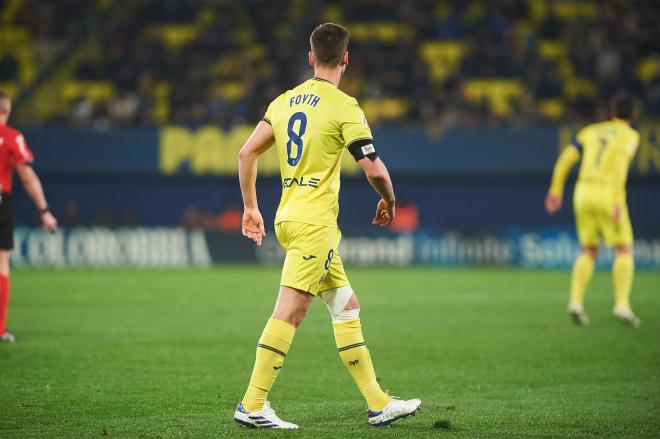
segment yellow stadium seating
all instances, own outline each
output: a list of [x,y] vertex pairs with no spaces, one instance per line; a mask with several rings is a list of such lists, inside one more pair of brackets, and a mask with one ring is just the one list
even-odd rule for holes
[[162,24],[151,26],[147,31],[148,35],[154,38],[161,39],[168,48],[174,52],[177,52],[184,46],[197,38],[199,30],[198,26],[194,24]]
[[511,100],[521,96],[524,89],[520,81],[511,79],[475,79],[464,82],[463,86],[463,90],[467,99],[473,102],[478,102],[485,98],[493,112],[500,116],[509,116],[512,111]]
[[551,120],[559,120],[563,114],[564,108],[563,101],[559,98],[550,98],[548,99],[543,99],[539,100],[538,104],[538,108],[539,112],[547,118]]
[[658,55],[644,58],[638,63],[637,67],[637,71],[638,75],[642,82],[647,83],[656,78],[660,76],[660,56],[656,56]]
[[385,43],[391,43],[409,37],[414,36],[414,29],[409,25],[404,23],[388,22],[369,22],[367,23],[355,22],[348,25],[351,30],[351,38],[357,41],[366,41],[373,40]]
[[581,95],[593,96],[597,93],[593,83],[591,81],[581,78],[569,78],[564,81],[564,88],[563,93],[565,97],[572,98]]
[[84,97],[95,103],[99,103],[106,102],[112,98],[114,94],[114,86],[112,82],[108,81],[69,81],[63,86],[61,95],[64,100],[69,103],[79,98]]
[[460,41],[426,41],[420,45],[420,54],[427,64],[429,68],[429,72],[432,79],[436,82],[442,82],[453,72],[458,68],[465,53],[465,44]]
[[9,95],[12,99],[17,97],[18,91],[18,87],[16,83],[8,81],[1,81],[0,84],[0,89],[9,94]]
[[384,120],[395,120],[402,117],[408,109],[409,105],[408,101],[406,99],[398,98],[382,98],[378,99],[366,99],[362,102],[362,106],[365,113],[369,115],[369,120],[373,122]]

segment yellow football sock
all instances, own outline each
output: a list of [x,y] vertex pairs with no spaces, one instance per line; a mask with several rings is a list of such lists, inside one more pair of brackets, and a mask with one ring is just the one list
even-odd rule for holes
[[570,298],[570,304],[576,304],[583,305],[584,297],[586,288],[593,275],[594,267],[594,259],[586,253],[581,253],[574,263],[572,271],[572,276]]
[[258,342],[255,363],[250,382],[248,388],[242,401],[243,407],[250,412],[260,410],[266,401],[269,392],[278,375],[279,371],[283,364],[284,358],[288,352],[295,333],[295,327],[285,321],[273,319],[269,319]]
[[340,356],[353,378],[367,402],[368,408],[378,412],[383,409],[391,399],[381,388],[377,381],[368,349],[366,347],[361,328],[360,318],[354,320],[333,322],[333,325],[336,343]]
[[632,255],[628,254],[617,254],[612,269],[612,276],[615,293],[615,305],[619,307],[626,308],[630,308],[629,298],[634,275],[634,261]]

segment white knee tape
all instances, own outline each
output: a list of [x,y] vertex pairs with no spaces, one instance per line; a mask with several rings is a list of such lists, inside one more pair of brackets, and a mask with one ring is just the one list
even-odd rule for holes
[[360,310],[358,307],[357,309],[347,310],[343,310],[338,313],[334,315],[332,315],[333,321],[334,322],[354,320],[359,318],[359,314]]
[[328,309],[333,321],[352,320],[359,317],[359,309],[349,310],[344,309],[353,294],[353,289],[349,286],[345,286],[321,292],[321,296]]

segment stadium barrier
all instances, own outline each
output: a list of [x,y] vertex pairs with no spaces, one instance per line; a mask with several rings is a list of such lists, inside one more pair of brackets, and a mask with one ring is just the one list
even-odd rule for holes
[[[206,267],[216,264],[242,263],[281,264],[283,253],[273,233],[268,234],[259,248],[239,234],[176,228],[93,228],[79,227],[50,234],[40,229],[21,227],[15,230],[15,249],[12,255],[12,263],[19,267],[134,267],[138,268],[157,267]],[[543,269],[569,269],[579,249],[574,233],[566,229],[545,229],[531,230],[514,229],[498,234],[470,234],[453,230],[437,233],[423,232],[397,235],[386,232],[370,235],[345,235],[339,248],[346,265],[367,266],[377,265],[400,266],[421,265],[447,267],[478,266],[495,267],[512,266]],[[636,264],[641,269],[660,270],[660,239],[639,238],[636,242],[635,251]],[[609,266],[614,255],[610,249],[599,254],[598,266]]]
[[[103,131],[49,127],[24,129],[28,143],[35,153],[39,169],[50,174],[154,175],[233,176],[237,175],[237,152],[251,132],[252,126],[236,126],[227,131],[214,126],[205,126],[195,129],[178,126],[166,126],[159,128],[134,128]],[[373,130],[377,148],[395,174],[502,174],[549,174],[559,149],[568,144],[580,127],[575,125],[545,125],[526,127],[510,127],[450,128],[435,136],[418,127],[396,127],[376,126]],[[631,169],[632,175],[649,176],[660,176],[660,122],[644,122],[639,125],[641,139],[639,152]],[[262,175],[279,175],[279,165],[273,147],[259,160]],[[360,174],[359,168],[347,154],[342,170],[345,175]]]

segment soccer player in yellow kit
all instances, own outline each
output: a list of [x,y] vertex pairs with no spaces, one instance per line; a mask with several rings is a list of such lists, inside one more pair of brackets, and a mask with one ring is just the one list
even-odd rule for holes
[[601,236],[607,245],[616,247],[616,256],[612,270],[615,295],[614,317],[633,327],[639,326],[640,322],[631,309],[629,299],[634,273],[633,246],[633,234],[626,201],[626,182],[630,163],[639,145],[639,133],[629,125],[634,115],[634,100],[630,96],[621,94],[614,97],[611,102],[612,120],[585,126],[561,153],[554,168],[551,186],[545,201],[546,210],[552,215],[561,208],[563,191],[566,178],[571,168],[578,160],[582,159],[579,174],[574,193],[574,207],[577,231],[582,249],[573,266],[569,306],[568,311],[576,325],[583,326],[590,322],[584,310],[583,301],[586,288],[592,276]]
[[277,97],[269,106],[265,115],[239,153],[239,175],[244,204],[242,233],[260,245],[265,231],[256,196],[257,157],[274,144],[277,148],[282,181],[282,194],[275,220],[276,235],[286,253],[276,306],[257,344],[256,360],[248,388],[234,415],[234,420],[241,425],[253,428],[299,428],[296,424],[281,420],[270,407],[267,397],[288,352],[296,330],[304,318],[313,299],[318,296],[325,302],[330,313],[339,354],[367,402],[369,424],[377,426],[387,425],[400,418],[414,414],[421,404],[420,399],[402,400],[391,397],[380,388],[362,333],[359,315],[360,305],[345,274],[338,248],[341,237],[337,224],[340,165],[344,150],[348,149],[363,169],[371,185],[381,197],[372,223],[383,227],[390,224],[395,214],[395,195],[387,169],[376,153],[371,132],[363,112],[355,99],[338,90],[337,86],[348,64],[348,31],[339,25],[327,23],[316,27],[310,38],[309,62],[314,68],[314,77]]

